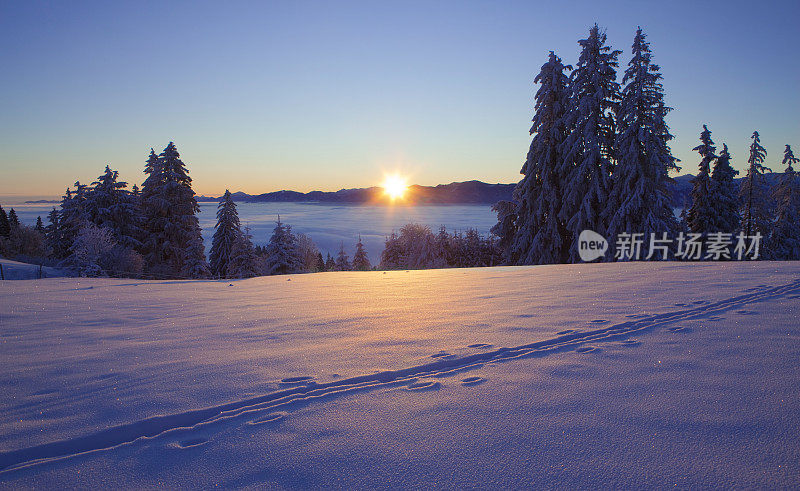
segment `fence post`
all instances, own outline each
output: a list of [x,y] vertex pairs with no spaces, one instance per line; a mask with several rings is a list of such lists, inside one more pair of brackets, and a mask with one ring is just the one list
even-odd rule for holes
[[39,264],[38,273],[38,279],[42,279],[42,264]]
[[0,263],[0,280],[4,280],[4,275],[3,270],[2,263]]

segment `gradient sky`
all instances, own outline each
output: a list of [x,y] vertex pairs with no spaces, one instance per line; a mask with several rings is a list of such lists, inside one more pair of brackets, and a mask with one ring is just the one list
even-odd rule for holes
[[428,185],[473,179],[491,182],[516,182],[528,147],[536,74],[552,49],[571,65],[577,61],[578,43],[594,22],[607,29],[610,45],[624,51],[620,65],[626,65],[637,24],[644,28],[663,72],[668,104],[676,108],[668,120],[676,137],[671,146],[687,172],[695,173],[699,159],[692,153],[703,122],[708,124],[719,147],[727,141],[737,169],[744,169],[751,132],[757,128],[768,151],[768,164],[777,171],[785,142],[800,148],[799,2],[672,1],[528,2],[290,2],[49,2],[0,0],[0,195],[59,195],[77,179],[90,183],[109,163],[128,183],[142,182],[142,169],[150,147],[160,151],[173,139],[191,171],[197,193],[216,194],[228,189],[257,193],[283,189],[330,190],[379,184],[385,171],[401,171],[416,183]]

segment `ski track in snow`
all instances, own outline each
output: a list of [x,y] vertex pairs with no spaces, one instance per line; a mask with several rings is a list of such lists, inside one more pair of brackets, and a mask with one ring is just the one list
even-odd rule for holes
[[[280,383],[285,389],[255,397],[202,409],[155,417],[111,428],[86,436],[0,453],[0,474],[95,452],[107,451],[123,446],[165,440],[165,445],[186,449],[196,447],[208,442],[215,426],[242,420],[249,425],[277,425],[288,417],[290,410],[344,395],[397,387],[412,392],[437,391],[442,385],[437,379],[477,369],[489,364],[568,351],[573,351],[589,356],[603,349],[593,344],[614,342],[611,346],[634,347],[641,342],[628,337],[661,327],[670,326],[666,330],[672,333],[691,334],[692,328],[675,324],[698,319],[720,320],[715,314],[731,311],[740,316],[752,317],[756,311],[742,309],[755,303],[781,298],[800,299],[800,279],[787,284],[773,287],[765,285],[744,290],[744,294],[712,303],[703,301],[677,305],[691,308],[655,315],[628,315],[629,321],[591,330],[567,330],[559,332],[554,338],[514,347],[503,347],[491,350],[492,345],[483,343],[468,346],[480,352],[459,357],[444,351],[431,356],[435,361],[416,366],[358,376],[322,384],[316,383],[313,376],[284,378]],[[470,387],[486,382],[483,377],[471,376],[460,380],[461,386]],[[589,326],[609,322],[604,319],[589,321]]]

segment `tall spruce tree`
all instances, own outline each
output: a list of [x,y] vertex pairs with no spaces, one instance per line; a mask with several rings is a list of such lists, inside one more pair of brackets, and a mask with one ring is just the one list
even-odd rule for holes
[[710,187],[711,195],[710,201],[714,206],[716,212],[713,216],[712,232],[734,233],[738,231],[740,218],[739,211],[738,188],[734,180],[738,172],[730,164],[731,157],[726,144],[723,144],[723,148],[715,162],[711,176],[711,183]]
[[768,244],[770,258],[781,260],[800,260],[800,177],[793,168],[793,164],[797,164],[800,160],[794,156],[790,145],[786,144],[782,164],[787,167],[774,191],[774,195],[777,201],[777,219],[774,225]]
[[772,171],[763,165],[767,154],[766,150],[760,143],[760,137],[758,131],[753,132],[748,161],[748,169],[746,175],[741,184],[739,195],[741,204],[742,230],[746,236],[753,236],[759,232],[764,238],[769,235],[771,220],[767,198],[768,189],[764,177],[764,171]]
[[266,248],[266,260],[265,262],[267,275],[275,275],[299,273],[303,271],[303,259],[295,236],[291,231],[291,227],[282,223],[279,216],[277,222]]
[[571,74],[570,110],[565,117],[568,135],[562,146],[563,168],[560,174],[566,176],[565,186],[562,191],[563,199],[559,217],[565,224],[568,234],[567,241],[568,259],[573,262],[580,261],[577,247],[572,246],[582,230],[589,229],[599,233],[606,233],[607,223],[603,216],[603,211],[609,195],[613,166],[616,125],[615,117],[620,99],[619,85],[616,81],[617,60],[621,51],[611,49],[606,43],[607,36],[595,24],[590,30],[588,39],[578,41],[582,49],[576,69]]
[[231,258],[231,252],[235,242],[241,233],[241,229],[237,209],[230,192],[227,189],[224,195],[218,206],[217,215],[217,223],[215,227],[215,232],[213,236],[209,259],[211,274],[216,277],[226,277],[229,271],[229,265]]
[[59,227],[60,227],[59,239],[61,243],[57,249],[64,252],[62,258],[66,258],[72,248],[75,239],[81,230],[88,222],[88,218],[85,212],[86,191],[86,186],[77,181],[75,184],[76,190],[73,192],[68,188],[62,199],[60,207]]
[[[565,222],[559,216],[562,205],[562,190],[566,173],[563,164],[563,144],[568,134],[565,119],[570,104],[569,79],[565,73],[572,67],[562,65],[562,60],[551,51],[548,59],[533,82],[541,84],[536,94],[535,113],[529,133],[533,136],[526,160],[520,172],[524,176],[515,188],[514,199],[518,204],[512,217],[510,205],[498,204],[498,232],[504,242],[508,241],[508,256],[510,261],[517,264],[546,264],[563,262],[567,258],[568,244]],[[504,237],[513,231],[513,236],[509,239]]]
[[694,233],[705,233],[718,232],[714,229],[716,212],[711,189],[710,164],[717,158],[715,154],[716,148],[711,137],[711,131],[704,125],[700,137],[701,144],[692,149],[701,155],[698,174],[692,181],[693,187],[690,194],[692,203],[687,213],[687,222],[689,230]]
[[353,258],[352,266],[353,270],[360,271],[366,271],[371,269],[371,265],[367,254],[364,248],[361,238],[359,233],[358,240],[356,247],[356,251]]
[[350,262],[349,257],[346,252],[342,243],[336,258],[335,265],[335,271],[348,271],[352,270],[352,266]]
[[252,236],[249,228],[246,227],[237,233],[231,247],[229,261],[227,267],[227,276],[233,278],[251,278],[259,275],[257,257],[252,242]]
[[154,164],[149,158],[144,172],[150,174],[143,185],[142,194],[142,207],[147,224],[147,237],[144,244],[145,258],[150,272],[160,275],[175,276],[186,275],[188,270],[196,271],[190,275],[201,274],[203,253],[201,231],[196,214],[199,209],[187,170],[174,143],[170,142]]
[[55,258],[62,259],[68,254],[68,250],[64,249],[64,242],[61,236],[62,230],[60,226],[60,212],[54,207],[48,214],[48,224],[45,228],[45,233],[46,243],[52,254]]
[[21,225],[17,214],[13,207],[11,208],[8,214],[8,220],[10,229],[12,232],[16,229],[20,228]]
[[644,33],[640,27],[636,33],[632,47],[633,56],[629,63],[622,80],[624,86],[617,120],[619,131],[616,138],[617,164],[612,175],[612,188],[604,211],[608,226],[607,236],[613,240],[620,232],[634,233],[657,234],[674,232],[678,225],[671,206],[672,192],[672,182],[668,172],[679,169],[668,145],[673,138],[664,119],[671,109],[665,105],[660,67],[652,62],[652,54]]
[[11,232],[10,225],[7,214],[4,209],[0,205],[0,237],[9,237]]
[[35,230],[40,233],[43,234],[45,233],[45,229],[41,216],[37,216],[37,218],[34,229]]

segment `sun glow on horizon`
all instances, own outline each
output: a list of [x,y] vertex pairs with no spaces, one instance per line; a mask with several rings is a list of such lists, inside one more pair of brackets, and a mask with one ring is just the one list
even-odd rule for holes
[[407,179],[397,174],[392,175],[386,175],[382,184],[385,194],[394,200],[403,198],[408,188]]

